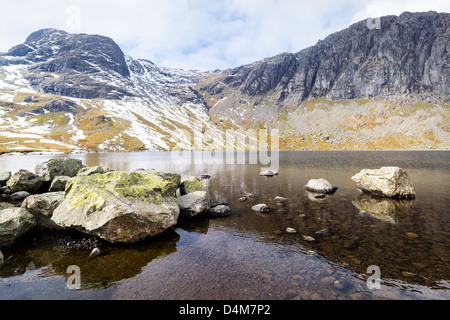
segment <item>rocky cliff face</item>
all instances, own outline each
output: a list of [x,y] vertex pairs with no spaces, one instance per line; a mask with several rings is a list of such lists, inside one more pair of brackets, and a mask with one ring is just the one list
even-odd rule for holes
[[222,148],[223,131],[228,128],[244,130],[251,128],[280,128],[282,149],[369,149],[450,148],[449,108],[450,14],[431,12],[406,14],[382,17],[379,28],[369,28],[365,20],[354,24],[297,53],[285,53],[237,68],[211,72],[191,72],[160,67],[149,61],[126,56],[112,39],[98,35],[72,34],[57,29],[45,29],[34,32],[21,44],[0,55],[0,152],[33,150],[62,151],[171,150],[175,145],[197,149]]
[[433,12],[421,13],[410,13],[406,12],[398,16],[381,17],[380,29],[368,27],[367,21],[358,22],[346,29],[331,35],[316,44],[297,53],[285,53],[248,65],[223,71],[212,80],[203,82],[200,91],[219,97],[223,93],[233,93],[247,96],[259,103],[269,95],[273,97],[276,104],[292,105],[304,100],[322,98],[337,100],[360,98],[373,98],[379,96],[391,96],[434,91],[446,95],[450,94],[449,84],[450,64],[449,52],[450,46],[450,14]]

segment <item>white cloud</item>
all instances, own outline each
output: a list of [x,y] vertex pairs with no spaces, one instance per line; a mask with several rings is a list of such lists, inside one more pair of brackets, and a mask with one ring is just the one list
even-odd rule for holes
[[284,52],[296,52],[315,43],[329,34],[344,28],[352,23],[376,15],[399,14],[404,11],[424,11],[433,10],[450,12],[448,1],[434,0],[411,0],[407,1],[391,0],[372,0],[368,1],[348,0],[339,1],[327,0],[304,1],[294,0],[145,0],[114,0],[108,1],[74,0],[69,1],[53,0],[32,1],[28,0],[2,0],[0,7],[0,51],[5,51],[14,45],[22,43],[30,33],[42,28],[51,27],[73,32],[79,32],[104,35],[112,38],[121,46],[125,53],[137,58],[145,58],[163,66],[188,69],[210,69],[233,67],[258,60]]

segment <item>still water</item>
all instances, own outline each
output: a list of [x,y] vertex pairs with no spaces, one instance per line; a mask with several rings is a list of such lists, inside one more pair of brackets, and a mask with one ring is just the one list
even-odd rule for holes
[[[0,299],[299,299],[450,299],[450,152],[432,151],[357,151],[341,152],[280,152],[279,175],[272,177],[259,176],[261,164],[174,164],[169,153],[121,153],[75,154],[70,157],[82,159],[86,166],[102,165],[118,170],[149,168],[180,173],[184,177],[205,173],[211,175],[211,192],[214,203],[228,203],[233,212],[230,216],[221,218],[201,218],[184,221],[156,238],[125,246],[101,243],[106,255],[89,260],[89,249],[73,250],[64,245],[71,241],[82,241],[81,234],[34,233],[3,251],[5,258],[13,256],[12,261],[0,267]],[[350,177],[364,168],[378,168],[382,166],[398,166],[407,171],[416,190],[417,199],[405,201],[378,199],[361,195]],[[32,170],[36,164],[57,156],[41,155],[11,155],[0,157],[0,171],[16,171],[21,168]],[[312,199],[303,188],[309,179],[322,177],[339,187],[336,193],[324,199]],[[67,286],[69,265],[79,266],[81,274],[81,289],[71,291]],[[259,214],[250,209],[256,203],[267,203],[272,209],[271,213]],[[380,272],[380,288],[369,288],[368,283],[375,284],[374,273],[368,271],[368,266],[376,266]],[[247,191],[258,196],[246,202],[237,201]],[[285,205],[279,205],[273,200],[277,195],[287,198]],[[296,228],[297,234],[285,233],[287,227]],[[313,237],[315,241],[305,241],[303,236]]]

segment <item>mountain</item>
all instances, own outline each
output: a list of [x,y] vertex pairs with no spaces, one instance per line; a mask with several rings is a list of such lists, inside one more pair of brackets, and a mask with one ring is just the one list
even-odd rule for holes
[[450,14],[432,12],[412,13],[406,12],[398,16],[380,17],[380,28],[370,27],[365,19],[343,30],[330,35],[315,45],[295,53],[284,53],[247,65],[221,71],[195,72],[159,67],[149,61],[126,56],[112,39],[98,35],[72,34],[57,29],[45,29],[34,32],[21,44],[0,55],[0,152],[23,151],[91,151],[170,150],[175,146],[197,149],[223,149],[223,132],[227,129],[244,130],[264,128],[280,130],[280,147],[285,150],[334,149],[450,149],[449,108]]

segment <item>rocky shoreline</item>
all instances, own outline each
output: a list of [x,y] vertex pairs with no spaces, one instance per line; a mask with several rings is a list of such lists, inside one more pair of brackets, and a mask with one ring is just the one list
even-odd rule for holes
[[[22,169],[14,173],[0,171],[0,248],[10,247],[17,239],[25,237],[31,230],[75,231],[85,234],[95,243],[99,240],[120,244],[132,243],[157,236],[177,224],[179,220],[197,217],[224,217],[233,213],[226,203],[212,204],[209,187],[211,177],[206,174],[190,177],[182,182],[180,174],[142,169],[128,171],[117,171],[102,166],[86,167],[81,160],[66,158],[55,158],[39,164],[35,168],[34,172]],[[407,173],[399,167],[383,167],[375,170],[364,169],[352,177],[360,191],[367,195],[361,207],[367,207],[371,197],[383,197],[387,199],[411,199],[415,197],[415,192]],[[319,201],[334,194],[338,188],[323,178],[309,180],[305,187],[309,200]],[[265,215],[273,210],[266,204],[260,203],[251,205],[252,210]],[[244,202],[256,196],[251,193],[245,193],[237,200]],[[279,172],[269,172],[262,170],[260,174],[269,180]],[[276,195],[273,201],[282,206],[288,199]],[[298,233],[294,228],[287,228],[285,233]],[[94,248],[93,256],[102,254],[99,248]],[[304,237],[304,241],[316,241],[311,237]]]

